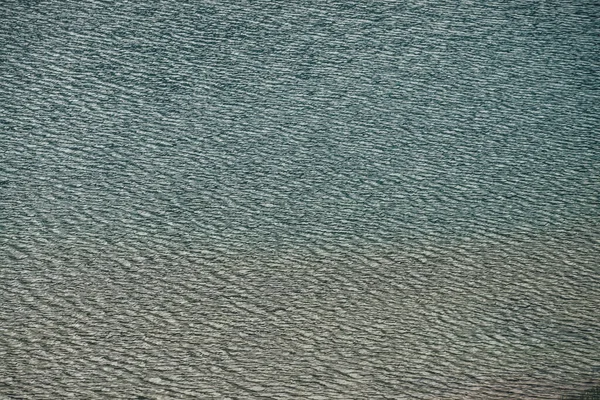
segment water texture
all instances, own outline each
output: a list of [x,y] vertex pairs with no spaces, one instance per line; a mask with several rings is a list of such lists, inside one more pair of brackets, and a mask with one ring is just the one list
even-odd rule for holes
[[106,398],[141,399],[550,399],[600,383],[600,109],[600,6],[586,1],[421,2],[329,1],[163,1],[147,2],[6,0],[0,6],[0,399]]

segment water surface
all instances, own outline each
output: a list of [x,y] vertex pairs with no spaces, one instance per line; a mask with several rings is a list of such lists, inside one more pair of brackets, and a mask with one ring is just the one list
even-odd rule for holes
[[1,7],[0,56],[0,360],[0,395],[10,398],[100,398],[447,399],[558,398],[562,393],[598,383],[600,278],[599,14],[593,2],[506,2],[484,5],[468,2],[216,2],[64,2],[52,1],[6,1]]

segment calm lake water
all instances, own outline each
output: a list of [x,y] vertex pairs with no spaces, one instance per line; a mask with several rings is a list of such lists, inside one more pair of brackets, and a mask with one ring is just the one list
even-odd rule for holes
[[7,0],[0,9],[0,397],[11,399],[106,398],[139,399],[549,399],[600,383],[600,9],[594,1],[427,2],[341,1],[162,1],[148,2]]

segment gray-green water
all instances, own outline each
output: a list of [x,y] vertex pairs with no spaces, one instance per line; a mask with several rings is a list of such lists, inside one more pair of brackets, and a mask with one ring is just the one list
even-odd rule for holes
[[36,398],[427,399],[553,398],[600,381],[600,231],[599,227],[600,161],[600,8],[595,2],[472,2],[276,1],[214,2],[6,1],[0,7],[0,398]]

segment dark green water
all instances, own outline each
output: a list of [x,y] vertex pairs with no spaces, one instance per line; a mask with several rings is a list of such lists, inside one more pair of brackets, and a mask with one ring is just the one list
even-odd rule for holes
[[43,398],[388,399],[547,399],[600,382],[600,134],[600,7],[592,2],[355,2],[210,2],[51,1],[3,1],[0,17],[0,398]]

